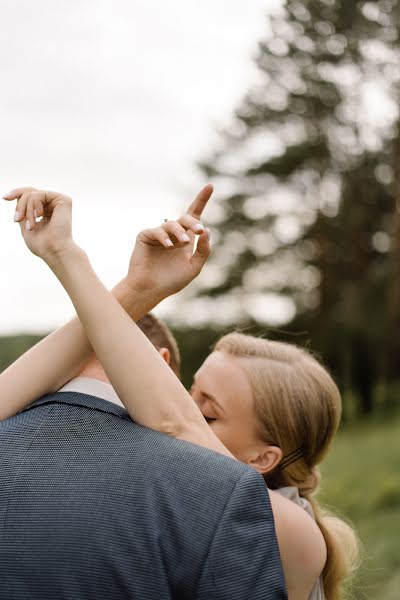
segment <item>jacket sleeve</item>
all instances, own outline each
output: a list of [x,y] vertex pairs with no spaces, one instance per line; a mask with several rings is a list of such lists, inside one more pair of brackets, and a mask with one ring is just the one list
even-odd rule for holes
[[250,469],[241,476],[228,500],[217,529],[213,537],[198,586],[197,600],[287,600],[287,596],[275,531],[273,516],[267,488],[261,475]]

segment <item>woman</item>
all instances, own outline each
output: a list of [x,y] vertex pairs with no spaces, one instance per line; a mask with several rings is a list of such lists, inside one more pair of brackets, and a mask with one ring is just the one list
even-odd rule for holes
[[[269,485],[281,492],[270,494],[288,593],[291,600],[324,598],[320,575],[324,571],[325,594],[328,600],[339,598],[339,585],[346,572],[346,561],[335,540],[337,528],[330,529],[327,521],[317,517],[319,527],[300,505],[312,514],[310,501],[318,479],[315,466],[325,454],[338,425],[340,409],[340,396],[334,383],[324,369],[310,356],[300,349],[236,334],[223,338],[197,374],[192,392],[195,403],[141,332],[96,277],[84,252],[74,244],[71,235],[71,200],[55,193],[20,190],[6,197],[18,199],[18,220],[26,225],[21,228],[28,247],[48,264],[69,294],[92,345],[118,395],[135,421],[190,442],[198,444],[247,463],[261,473]],[[12,405],[14,397],[27,397],[28,382],[23,382],[26,366],[38,365],[33,349],[19,372],[13,367],[13,387],[11,395],[6,371],[0,379],[3,418],[17,412]],[[186,244],[186,232],[199,233],[199,223],[192,222],[186,227],[172,221],[162,231],[154,230],[152,244],[162,251]],[[207,233],[203,231],[199,239],[200,246],[207,247]],[[353,545],[352,533],[342,524],[342,528]],[[23,393],[15,394],[16,379]],[[49,390],[44,376],[42,394]],[[36,225],[35,212],[44,219]],[[49,352],[47,359],[49,369],[53,358]],[[289,502],[281,495],[288,495],[294,502]],[[68,339],[65,344],[74,344],[76,340]],[[37,393],[27,403],[34,401]]]

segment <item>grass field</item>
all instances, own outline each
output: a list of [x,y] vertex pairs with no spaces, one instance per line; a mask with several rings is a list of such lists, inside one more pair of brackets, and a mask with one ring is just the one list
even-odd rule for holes
[[371,422],[356,426],[340,433],[330,454],[322,466],[322,483],[319,500],[350,520],[355,526],[362,541],[363,563],[353,589],[352,598],[359,600],[400,600],[400,415],[387,421]]

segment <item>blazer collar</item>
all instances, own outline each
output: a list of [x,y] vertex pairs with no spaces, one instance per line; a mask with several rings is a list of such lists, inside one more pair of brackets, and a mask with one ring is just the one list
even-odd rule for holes
[[58,392],[44,396],[26,408],[23,412],[34,409],[39,406],[50,404],[65,404],[73,406],[80,406],[88,409],[95,410],[113,415],[127,420],[131,420],[126,410],[114,403],[97,397],[77,392],[65,391],[67,392]]

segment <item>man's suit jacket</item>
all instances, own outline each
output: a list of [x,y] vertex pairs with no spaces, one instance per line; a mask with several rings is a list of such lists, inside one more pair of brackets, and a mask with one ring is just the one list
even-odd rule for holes
[[287,599],[268,493],[262,477],[244,464],[209,450],[176,439],[133,423],[123,409],[102,399],[78,393],[63,392],[46,396],[17,416],[0,423],[0,600],[167,600],[171,599],[228,600],[278,600]]

